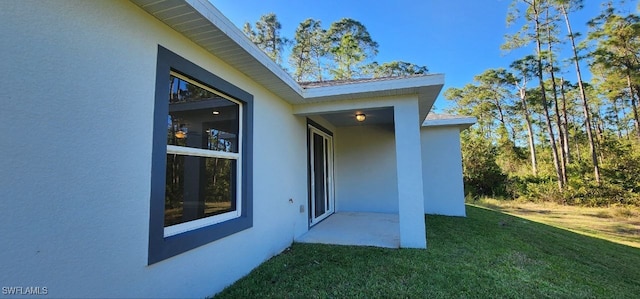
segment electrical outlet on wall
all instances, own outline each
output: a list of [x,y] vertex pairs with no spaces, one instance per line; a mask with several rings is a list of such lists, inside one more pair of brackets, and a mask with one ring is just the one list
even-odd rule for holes
[[300,213],[304,213],[305,211],[305,206],[304,205],[300,205]]

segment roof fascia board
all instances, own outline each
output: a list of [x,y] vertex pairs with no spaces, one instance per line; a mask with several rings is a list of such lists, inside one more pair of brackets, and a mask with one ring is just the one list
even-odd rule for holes
[[444,85],[444,74],[434,74],[425,76],[405,78],[396,78],[385,80],[357,83],[350,83],[331,86],[314,87],[303,89],[303,97],[306,99],[323,98],[347,94],[370,93],[372,92],[416,88],[427,86],[440,85]]
[[477,122],[477,119],[474,117],[458,117],[454,118],[442,119],[425,120],[422,125],[424,127],[450,126],[455,126],[465,128],[469,127]]

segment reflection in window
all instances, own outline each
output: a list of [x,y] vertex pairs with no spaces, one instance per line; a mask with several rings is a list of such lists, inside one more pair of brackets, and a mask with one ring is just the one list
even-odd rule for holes
[[188,102],[195,102],[205,100],[211,100],[216,98],[220,98],[218,95],[206,89],[200,87],[194,84],[188,82],[171,74],[170,79],[170,89],[169,104],[183,103]]
[[208,136],[207,149],[218,151],[229,152],[238,152],[237,143],[237,136],[236,134],[218,130],[214,128],[209,128],[211,129],[206,130]]
[[[174,154],[167,154],[166,188],[165,195],[165,227],[202,218],[229,212],[235,210],[235,172],[236,165],[235,160],[216,158],[208,158],[187,156]],[[193,186],[195,182],[199,183],[197,187]],[[185,188],[185,183],[190,185]]]
[[167,153],[164,228],[212,216],[223,217],[218,220],[232,219],[239,216],[238,178],[240,142],[241,105],[236,101],[205,86],[173,72],[170,77],[169,111],[167,119]]
[[238,152],[239,115],[240,105],[220,95],[215,94],[200,87],[175,77],[171,76],[171,99],[169,106],[167,145],[173,145],[227,152]]

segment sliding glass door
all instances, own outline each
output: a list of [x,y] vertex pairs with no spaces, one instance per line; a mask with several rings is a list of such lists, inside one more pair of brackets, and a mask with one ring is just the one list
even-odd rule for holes
[[333,175],[333,137],[325,132],[309,124],[309,159],[310,181],[310,225],[314,225],[330,215],[334,212],[334,198]]

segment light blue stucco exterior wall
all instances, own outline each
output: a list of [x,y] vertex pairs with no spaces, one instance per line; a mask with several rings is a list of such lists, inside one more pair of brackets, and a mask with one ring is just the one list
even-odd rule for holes
[[338,127],[336,135],[336,201],[337,211],[351,212],[355,211],[385,213],[398,213],[398,195],[394,132],[393,125],[382,126],[378,125],[360,125],[362,126]]
[[452,216],[465,216],[464,194],[460,137],[460,128],[456,126],[436,126],[434,127],[423,127],[421,131],[422,153],[422,163],[424,184],[425,210],[425,214],[436,214]]
[[[337,211],[360,211],[386,213],[398,213],[398,193],[396,169],[394,130],[392,126],[365,126],[337,127],[336,158],[336,199]],[[460,139],[460,128],[456,126],[421,127],[422,170],[425,214],[435,214],[451,216],[465,216],[464,195]]]
[[[306,205],[307,193],[306,169],[306,118],[292,115],[291,106],[128,1],[3,1],[0,5],[0,36],[3,41],[1,125],[6,128],[0,151],[3,161],[0,177],[1,201],[0,234],[3,240],[0,244],[0,281],[3,286],[46,286],[49,297],[98,297],[177,298],[210,296],[240,278],[262,262],[289,246],[294,238],[308,230],[306,213],[300,213],[299,206]],[[253,95],[255,111],[254,121],[253,184],[254,219],[252,228],[208,244],[152,265],[147,265],[151,169],[152,133],[157,50],[159,44]]]

